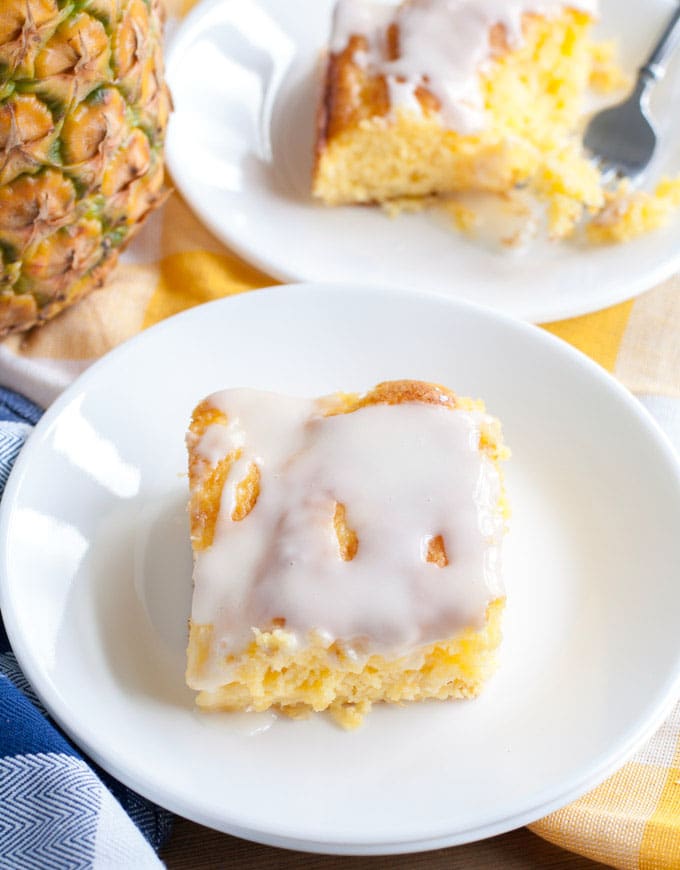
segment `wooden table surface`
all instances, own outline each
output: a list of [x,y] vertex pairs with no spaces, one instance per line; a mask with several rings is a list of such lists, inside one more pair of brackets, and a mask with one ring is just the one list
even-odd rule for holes
[[243,870],[346,870],[477,870],[494,867],[503,870],[596,870],[604,865],[570,853],[550,844],[523,828],[504,835],[476,843],[457,847],[412,855],[376,857],[344,857],[316,855],[278,849],[255,844],[213,831],[182,819],[176,819],[173,834],[160,855],[169,870],[215,870],[222,867]]

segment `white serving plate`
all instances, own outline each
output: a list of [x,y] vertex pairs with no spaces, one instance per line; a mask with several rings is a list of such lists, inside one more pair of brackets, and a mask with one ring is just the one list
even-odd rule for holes
[[[680,219],[667,228],[624,245],[597,247],[535,240],[525,252],[507,252],[460,235],[438,214],[413,214],[391,219],[378,209],[362,207],[325,208],[311,201],[310,188],[314,124],[323,50],[328,37],[333,0],[302,3],[285,0],[205,0],[187,17],[169,44],[167,71],[175,106],[168,133],[167,159],[175,184],[204,223],[227,245],[271,275],[282,280],[329,281],[392,285],[466,299],[535,322],[561,319],[612,305],[652,287],[680,268]],[[602,0],[601,35],[617,40],[623,65],[632,72],[643,60],[673,6],[673,0]],[[654,88],[652,103],[662,134],[662,146],[646,184],[651,187],[662,174],[680,174],[680,58],[675,59],[665,80]]]
[[[490,836],[535,820],[585,792],[613,771],[656,729],[679,690],[680,467],[672,448],[641,406],[596,364],[545,332],[484,309],[441,297],[364,287],[308,285],[275,288],[205,305],[171,318],[123,345],[90,369],[48,410],[27,443],[4,494],[0,518],[0,605],[19,663],[54,717],[92,759],[140,793],[200,823],[257,841],[315,851],[363,854],[427,850]],[[184,683],[184,654],[191,590],[184,438],[191,410],[203,396],[222,387],[247,386],[309,396],[369,388],[382,379],[409,377],[437,381],[465,395],[485,397],[489,410],[501,418],[514,455],[506,471],[513,516],[506,550],[508,603],[500,669],[477,701],[376,708],[362,729],[348,734],[323,716],[295,722],[264,715],[199,714]]]

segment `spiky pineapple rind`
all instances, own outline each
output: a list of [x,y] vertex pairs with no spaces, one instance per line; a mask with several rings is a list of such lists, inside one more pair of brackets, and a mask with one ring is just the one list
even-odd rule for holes
[[29,327],[51,317],[103,282],[122,250],[139,229],[148,214],[164,200],[162,148],[171,99],[163,80],[161,48],[161,15],[159,3],[140,0],[4,0],[0,5],[0,336]]

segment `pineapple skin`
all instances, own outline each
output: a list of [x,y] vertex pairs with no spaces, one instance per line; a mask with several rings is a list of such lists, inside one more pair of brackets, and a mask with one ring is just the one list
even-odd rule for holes
[[141,226],[146,216],[165,200],[163,157],[164,136],[172,102],[163,78],[162,15],[159,0],[0,0],[0,337],[42,323],[102,284],[125,246]]

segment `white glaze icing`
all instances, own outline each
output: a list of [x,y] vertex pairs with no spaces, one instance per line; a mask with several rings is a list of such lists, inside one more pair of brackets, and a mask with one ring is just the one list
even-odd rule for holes
[[[275,618],[284,618],[296,642],[304,644],[311,631],[329,644],[339,638],[362,652],[402,653],[450,636],[464,625],[481,625],[488,603],[503,594],[500,549],[505,525],[498,508],[500,481],[496,467],[479,448],[480,427],[490,418],[478,413],[418,403],[367,406],[350,414],[323,417],[318,403],[250,390],[229,390],[211,396],[209,401],[227,415],[228,425],[211,425],[194,447],[211,463],[238,447],[243,451],[225,483],[212,547],[195,555],[193,622],[214,624],[216,647],[222,653],[241,650],[253,637],[252,628],[267,628]],[[260,495],[250,514],[239,522],[232,519],[236,485],[253,462],[260,470]],[[347,523],[358,537],[358,551],[351,561],[342,561],[333,523],[336,502],[345,505]],[[442,568],[424,560],[429,539],[438,535],[444,538],[449,564]],[[224,672],[214,669],[215,686],[224,681]]]
[[[364,35],[369,46],[360,53],[358,63],[373,73],[384,75],[388,85],[392,110],[422,111],[414,93],[417,87],[424,84],[440,101],[442,121],[446,126],[466,134],[478,131],[484,124],[484,109],[479,83],[479,72],[491,58],[490,32],[494,25],[503,25],[509,45],[514,48],[521,44],[523,15],[531,12],[552,18],[566,8],[574,8],[594,16],[598,14],[598,0],[410,0],[395,8],[395,4],[378,0],[339,0],[335,13],[331,46],[333,52],[343,51],[352,35]],[[387,60],[386,31],[392,21],[398,25],[400,56],[395,60]]]

